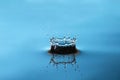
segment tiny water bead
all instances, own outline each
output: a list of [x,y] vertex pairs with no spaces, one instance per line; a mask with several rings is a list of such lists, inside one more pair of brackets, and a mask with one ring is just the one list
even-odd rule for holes
[[76,38],[72,38],[68,37],[58,38],[52,37],[50,40],[51,45],[51,49],[48,51],[51,53],[62,54],[66,54],[77,53],[78,51],[76,48]]

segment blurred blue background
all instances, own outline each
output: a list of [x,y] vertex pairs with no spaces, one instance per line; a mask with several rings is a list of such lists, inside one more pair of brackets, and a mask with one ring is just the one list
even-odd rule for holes
[[[120,0],[0,0],[0,80],[120,80],[120,24]],[[76,55],[77,62],[80,71],[74,71],[73,66],[67,64],[67,68],[65,70],[60,64],[59,69],[57,69],[49,64],[51,56],[47,52],[50,46],[49,42],[49,38],[55,36],[59,37],[64,36],[77,37],[77,47],[82,51],[77,57]]]

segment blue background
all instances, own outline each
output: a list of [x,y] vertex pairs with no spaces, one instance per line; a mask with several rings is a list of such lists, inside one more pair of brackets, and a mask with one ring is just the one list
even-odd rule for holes
[[[120,0],[0,0],[0,80],[120,80]],[[50,46],[49,42],[49,38],[54,36],[60,37],[64,36],[77,37],[77,47],[81,50],[80,54],[76,56],[77,62],[80,71],[75,71],[74,68],[75,66],[68,65],[65,70],[61,64],[57,70],[54,66],[48,65],[51,57],[47,52]]]

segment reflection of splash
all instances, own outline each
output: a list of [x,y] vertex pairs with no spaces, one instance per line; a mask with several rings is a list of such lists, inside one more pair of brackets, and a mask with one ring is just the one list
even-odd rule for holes
[[76,56],[76,54],[72,54],[64,55],[56,54],[52,54],[52,56],[50,60],[50,64],[52,64],[57,67],[59,66],[57,65],[63,65],[65,69],[66,67],[67,69],[67,65],[71,65],[76,68],[73,70],[77,71],[81,71],[79,69],[79,65],[77,65]]
[[65,55],[53,54],[52,55],[50,62],[50,63],[59,64],[75,64],[76,63],[76,59],[74,54]]

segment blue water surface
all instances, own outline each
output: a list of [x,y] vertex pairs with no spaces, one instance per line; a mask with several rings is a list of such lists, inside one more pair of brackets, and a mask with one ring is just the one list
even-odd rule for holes
[[[120,4],[120,0],[0,0],[0,80],[120,80]],[[51,60],[51,55],[47,53],[50,46],[49,39],[54,36],[59,37],[68,36],[77,38],[77,48],[81,51],[76,57],[77,64],[79,67],[75,70],[76,65],[67,65],[65,69],[62,64],[57,67],[49,64],[50,58]]]

